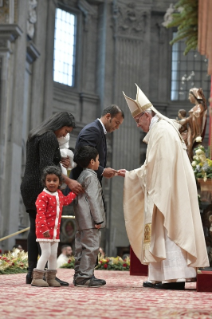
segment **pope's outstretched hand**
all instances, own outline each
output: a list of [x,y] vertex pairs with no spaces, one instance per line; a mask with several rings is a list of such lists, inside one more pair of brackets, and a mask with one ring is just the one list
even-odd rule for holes
[[118,176],[126,177],[125,176],[125,175],[127,171],[126,169],[121,169],[116,172],[118,172]]

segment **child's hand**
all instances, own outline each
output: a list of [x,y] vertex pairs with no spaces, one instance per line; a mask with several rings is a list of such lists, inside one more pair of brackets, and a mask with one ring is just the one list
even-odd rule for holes
[[101,228],[101,224],[95,224],[95,228],[100,229]]
[[43,233],[43,234],[45,238],[49,238],[50,237],[50,233],[49,230]]
[[117,172],[115,169],[108,167],[106,168],[105,168],[102,175],[107,178],[111,178],[114,177]]

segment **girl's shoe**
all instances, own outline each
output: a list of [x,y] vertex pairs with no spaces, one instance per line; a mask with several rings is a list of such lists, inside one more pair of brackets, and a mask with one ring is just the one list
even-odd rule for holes
[[31,285],[33,286],[42,287],[47,287],[50,285],[45,281],[43,280],[44,272],[45,271],[40,270],[35,268],[33,271],[33,277]]

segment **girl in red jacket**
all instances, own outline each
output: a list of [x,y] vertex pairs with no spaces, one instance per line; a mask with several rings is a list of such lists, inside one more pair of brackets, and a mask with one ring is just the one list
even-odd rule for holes
[[[62,180],[61,169],[56,166],[47,166],[43,172],[42,181],[45,187],[43,191],[38,196],[36,202],[36,207],[37,211],[36,218],[36,236],[41,248],[41,256],[37,263],[37,267],[33,271],[33,279],[31,285],[40,287],[49,286],[59,287],[60,283],[55,280],[57,264],[56,265],[58,244],[59,241],[61,219],[62,209],[64,205],[68,205],[75,199],[76,195],[71,191],[66,197],[59,189],[60,184],[61,186]],[[48,260],[48,269],[46,273],[46,281],[43,280],[45,264]]]

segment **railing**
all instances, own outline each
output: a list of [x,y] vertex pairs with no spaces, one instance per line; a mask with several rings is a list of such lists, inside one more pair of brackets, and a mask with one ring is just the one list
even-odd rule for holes
[[[11,234],[4,237],[0,238],[0,242],[12,237],[21,233],[24,232],[28,231],[30,228],[31,227],[26,227],[28,228],[25,228],[21,230]],[[61,218],[75,219],[75,216],[69,215],[62,215]]]

